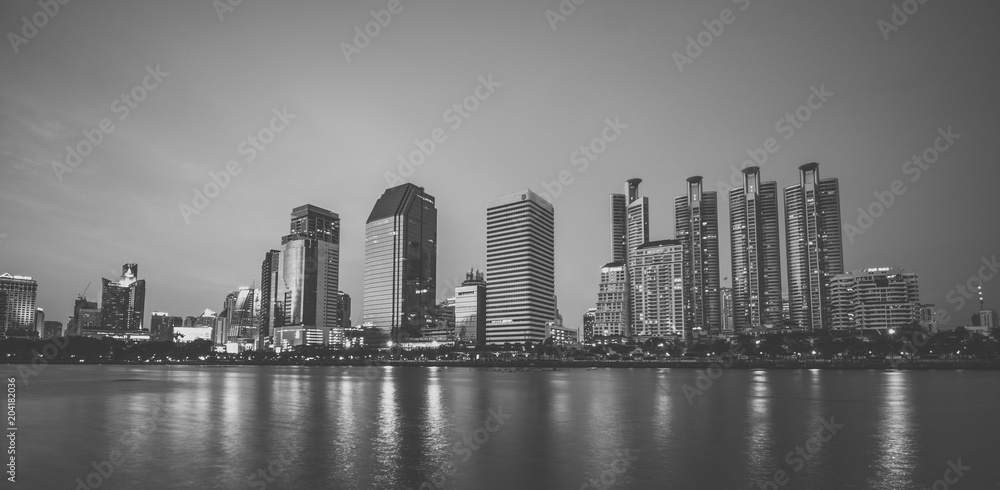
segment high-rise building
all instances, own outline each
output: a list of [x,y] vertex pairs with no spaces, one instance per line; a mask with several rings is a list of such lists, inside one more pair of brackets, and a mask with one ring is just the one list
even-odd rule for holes
[[634,335],[645,338],[659,337],[664,338],[686,339],[684,307],[684,243],[679,240],[661,240],[645,243],[634,250],[630,257],[633,285],[633,295]]
[[39,338],[43,333],[44,326],[45,320],[45,314],[43,308],[36,308],[34,320],[34,328],[33,330],[38,333]]
[[226,318],[225,342],[253,342],[257,338],[260,312],[260,290],[249,287],[243,287],[229,293],[225,300],[222,316]]
[[918,279],[916,274],[892,267],[881,267],[853,271],[849,273],[837,275],[831,279],[829,295],[830,307],[830,325],[835,329],[870,328],[883,329],[896,328],[920,321],[921,305],[919,299]]
[[594,334],[593,334],[596,318],[597,307],[591,308],[586,311],[583,316],[583,337],[584,341],[590,341]]
[[15,329],[20,332],[19,335],[25,335],[27,331],[34,329],[34,322],[36,306],[37,282],[30,277],[5,273],[0,275],[0,315],[0,339],[10,329]]
[[[721,329],[720,262],[718,238],[718,214],[717,191],[703,191],[703,179],[699,176],[687,178],[687,194],[676,197],[674,202],[675,214],[675,237],[684,244],[684,295],[685,313],[684,324],[689,334],[699,329],[702,334],[718,335]],[[685,338],[693,338],[688,334]]]
[[937,322],[937,310],[935,304],[920,304],[920,316],[919,323],[922,329],[933,333],[937,331],[938,327]]
[[471,270],[466,275],[465,281],[455,289],[455,318],[456,338],[461,341],[476,345],[480,347],[485,346],[486,336],[486,303],[487,285],[483,271]]
[[[281,311],[280,316],[282,326],[325,327],[336,327],[339,283],[340,219],[337,214],[316,206],[306,204],[293,209],[291,214],[290,233],[282,238],[282,247],[278,256],[277,288],[273,297]],[[272,324],[279,315],[272,310]]]
[[732,288],[722,287],[720,295],[721,297],[721,316],[722,324],[721,329],[723,333],[730,334],[735,333],[735,326],[733,302],[733,292]]
[[610,213],[612,262],[620,262],[624,263],[626,260],[626,217],[627,199],[625,194],[610,194]]
[[416,185],[407,183],[386,190],[376,202],[366,222],[364,280],[363,323],[374,325],[397,342],[412,337],[418,337],[425,326],[433,322],[436,294],[437,216],[435,198]]
[[543,342],[546,334],[546,323],[556,318],[555,287],[554,207],[529,189],[494,198],[487,203],[487,321],[486,330],[487,344],[501,344],[507,342]]
[[835,276],[844,273],[839,188],[839,182],[836,178],[820,179],[817,162],[799,166],[800,183],[784,188],[786,232],[786,247],[790,321],[800,328],[813,330],[831,327],[831,312],[829,299],[831,279]]
[[592,326],[591,335],[606,336],[623,336],[628,335],[629,327],[629,312],[630,284],[625,263],[621,261],[615,261],[604,265],[601,269],[597,303]]
[[267,339],[272,335],[272,330],[283,325],[283,300],[279,302],[277,296],[279,289],[279,283],[280,251],[272,249],[266,253],[261,268],[261,299],[258,344],[262,349],[267,343]]
[[134,331],[143,329],[144,312],[145,280],[139,280],[137,264],[133,263],[127,263],[122,266],[122,275],[118,281],[102,278],[101,323],[101,330],[129,330]]
[[176,316],[170,316],[165,312],[151,312],[150,335],[150,341],[162,342],[173,341],[174,331],[182,327],[183,318]]
[[752,166],[743,169],[744,185],[729,191],[732,256],[732,307],[736,333],[752,328],[780,326],[782,322],[780,247],[780,232],[777,182],[761,182],[759,167]]
[[338,291],[338,326],[341,328],[348,329],[352,327],[351,317],[352,311],[351,296],[342,291]]

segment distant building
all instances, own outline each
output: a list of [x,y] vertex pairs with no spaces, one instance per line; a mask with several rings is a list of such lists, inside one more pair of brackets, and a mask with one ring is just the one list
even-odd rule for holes
[[87,331],[96,330],[100,330],[102,325],[101,312],[98,308],[81,308],[78,313],[77,330],[73,333],[78,336],[82,336]]
[[407,183],[386,190],[376,202],[366,222],[365,241],[363,322],[374,324],[396,342],[412,337],[419,337],[422,330],[432,322],[436,302],[437,216],[435,198],[414,184]]
[[[80,294],[74,303],[74,315],[69,320],[66,331],[66,336],[81,336],[84,327],[82,320],[81,311],[86,310],[99,311],[99,306],[97,302],[88,301],[86,297]],[[97,324],[86,327],[89,329],[100,328],[100,320],[99,317],[96,318]]]
[[335,346],[344,344],[344,330],[338,327],[309,327],[298,325],[293,326],[285,326],[276,328],[274,332],[274,342],[275,350],[281,351],[300,346]]
[[595,325],[597,308],[590,308],[584,313],[583,318],[583,331],[584,341],[590,341],[594,334],[594,327]]
[[44,326],[45,320],[45,314],[43,308],[36,308],[34,320],[34,326],[33,331],[38,333],[39,338],[43,333]]
[[694,330],[713,336],[720,333],[721,325],[720,270],[718,204],[717,191],[703,191],[703,179],[699,175],[687,179],[687,191],[685,195],[675,197],[675,237],[684,244],[684,285],[683,290],[684,312],[684,325],[687,332],[686,338],[690,338]]
[[30,277],[5,273],[0,275],[0,338],[4,337],[8,329],[16,329],[25,333],[33,329],[36,309],[37,282]]
[[938,332],[937,317],[937,311],[934,304],[921,304],[920,307],[919,321],[921,328],[933,333]]
[[448,298],[436,305],[434,312],[432,322],[425,327],[422,333],[422,337],[443,342],[450,342],[456,340],[456,298]]
[[188,343],[197,340],[212,340],[213,326],[197,325],[192,325],[190,326],[183,326],[174,328],[173,331],[174,341],[178,343]]
[[63,323],[58,321],[45,321],[41,335],[42,339],[58,338],[63,336]]
[[834,276],[831,281],[829,297],[830,305],[830,319],[832,328],[839,329],[866,328],[885,329],[894,328],[920,321],[921,305],[919,301],[918,279],[916,274],[892,267],[882,267],[857,270],[850,273]]
[[486,337],[486,303],[487,285],[483,271],[471,270],[466,274],[466,280],[455,291],[455,318],[456,338],[460,341],[481,347],[485,345]]
[[839,186],[838,179],[820,179],[817,162],[799,166],[801,183],[784,188],[786,233],[786,250],[790,319],[798,328],[814,330],[832,327],[830,296],[831,282],[834,276],[844,273]]
[[307,204],[292,209],[289,235],[282,237],[282,246],[278,263],[276,302],[279,308],[283,326],[319,327],[330,328],[338,327],[337,315],[339,283],[340,227],[339,215],[325,209]]
[[352,311],[351,296],[341,290],[338,294],[338,321],[340,328],[349,329],[352,327],[351,317]]
[[688,335],[685,327],[684,292],[684,242],[680,240],[662,240],[646,243],[638,247],[629,258],[633,277],[634,290],[633,295],[634,335],[644,338],[660,337],[664,338],[687,339]]
[[226,327],[224,339],[222,339],[224,343],[255,343],[258,336],[259,318],[261,301],[260,300],[260,290],[249,287],[243,287],[229,293],[225,301],[222,315],[226,320]]
[[138,272],[137,264],[130,263],[122,265],[122,274],[118,282],[103,277],[102,282],[101,317],[101,329],[106,331],[121,330],[137,331],[143,329],[145,286],[145,281],[137,279]]
[[988,331],[998,327],[998,315],[996,310],[990,309],[985,309],[973,315],[973,326],[980,326],[985,327]]
[[730,334],[735,333],[735,324],[733,302],[733,288],[723,287],[720,294],[721,298],[721,308],[722,312],[721,317],[722,321],[722,325],[721,329],[723,333]]
[[258,345],[263,348],[267,345],[273,328],[283,325],[283,297],[280,305],[277,297],[278,291],[280,251],[273,249],[266,253],[261,268],[261,298]]
[[578,336],[578,331],[575,329],[553,325],[549,327],[548,337],[552,339],[553,343],[557,345],[566,345],[576,343],[579,341]]
[[151,312],[150,336],[150,340],[160,342],[174,341],[174,332],[183,326],[183,319],[178,316],[169,316],[169,314],[164,312]]
[[556,315],[555,294],[555,256],[554,211],[553,205],[530,190],[524,190],[495,198],[489,201],[487,207],[487,322],[486,329],[487,343],[496,344],[526,342],[542,342],[546,337],[546,322],[554,320]]

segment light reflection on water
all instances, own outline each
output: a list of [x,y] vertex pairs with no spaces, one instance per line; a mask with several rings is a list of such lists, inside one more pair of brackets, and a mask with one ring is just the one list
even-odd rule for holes
[[[914,488],[940,479],[949,459],[961,458],[975,469],[962,479],[962,488],[992,488],[998,479],[987,472],[1000,457],[992,438],[1000,432],[998,376],[995,372],[765,371],[727,370],[691,404],[684,395],[684,385],[696,386],[697,372],[685,369],[576,369],[542,372],[502,372],[457,368],[413,368],[257,367],[235,368],[83,366],[50,366],[42,375],[19,387],[18,476],[25,489],[72,488],[113,450],[127,452],[127,459],[99,488],[248,488],[259,471],[265,471],[268,488],[418,488],[451,461],[455,471],[439,480],[443,488],[577,488],[608,470],[627,453],[638,458],[623,473],[614,473],[610,488],[754,488],[778,470],[790,470],[784,455],[813,436],[831,415],[845,425],[784,488]],[[497,409],[512,416],[464,459],[456,453],[485,421]],[[167,416],[153,427],[147,422],[160,404]],[[147,425],[124,444],[123,434]]]

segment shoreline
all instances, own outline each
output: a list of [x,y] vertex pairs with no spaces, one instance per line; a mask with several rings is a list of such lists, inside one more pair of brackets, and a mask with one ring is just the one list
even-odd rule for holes
[[[217,367],[278,366],[389,367],[442,367],[481,368],[493,370],[544,371],[573,368],[607,368],[704,369],[714,366],[726,369],[772,369],[885,370],[1000,370],[1000,360],[983,361],[961,360],[923,360],[899,362],[895,365],[890,361],[881,360],[863,361],[793,361],[789,360],[761,361],[734,360],[727,366],[725,360],[667,361],[591,361],[538,360],[484,361],[404,361],[400,360],[363,362],[353,361],[312,361],[290,362],[266,361],[186,361],[152,362],[109,361],[93,362],[74,362],[51,360],[43,364],[70,365],[180,366]],[[3,361],[7,365],[25,365],[36,367],[44,362]]]

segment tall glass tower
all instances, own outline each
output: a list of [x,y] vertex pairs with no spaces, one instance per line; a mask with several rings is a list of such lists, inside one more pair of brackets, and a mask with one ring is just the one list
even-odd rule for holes
[[719,259],[717,195],[716,191],[703,191],[702,177],[697,176],[687,179],[687,194],[675,197],[675,237],[684,243],[684,282],[685,328],[688,334],[693,334],[694,329],[701,329],[702,333],[713,335],[719,334],[721,329],[720,264]]
[[[337,327],[339,272],[340,221],[338,214],[319,207],[307,204],[293,209],[291,214],[290,233],[282,238],[282,246],[278,254],[268,253],[268,259],[277,261],[278,269],[275,283],[270,283],[269,277],[263,277],[275,291],[271,294],[274,304],[269,306],[269,316],[273,325],[275,318],[280,318],[283,326],[324,327]],[[266,259],[261,272],[266,274],[270,265]]]
[[844,273],[839,190],[838,179],[820,179],[818,163],[809,163],[799,167],[800,183],[784,188],[785,206],[788,288],[789,300],[789,319],[800,328],[814,330],[832,327],[830,292],[833,276]]
[[729,190],[732,262],[732,305],[734,325],[736,333],[763,326],[779,326],[782,320],[779,216],[777,182],[761,182],[759,167],[751,166],[743,170],[744,186]]
[[101,328],[105,330],[139,330],[143,328],[145,287],[145,281],[137,279],[138,273],[137,264],[133,263],[123,264],[121,277],[118,281],[102,278],[101,323]]
[[546,337],[546,323],[556,319],[555,288],[554,207],[529,189],[491,199],[487,206],[487,269],[486,342],[492,344],[501,344],[505,342],[542,342]]
[[394,341],[419,336],[423,326],[433,323],[436,295],[437,214],[434,197],[426,193],[422,187],[407,183],[386,190],[374,205],[366,224],[364,277],[363,324],[377,326]]

